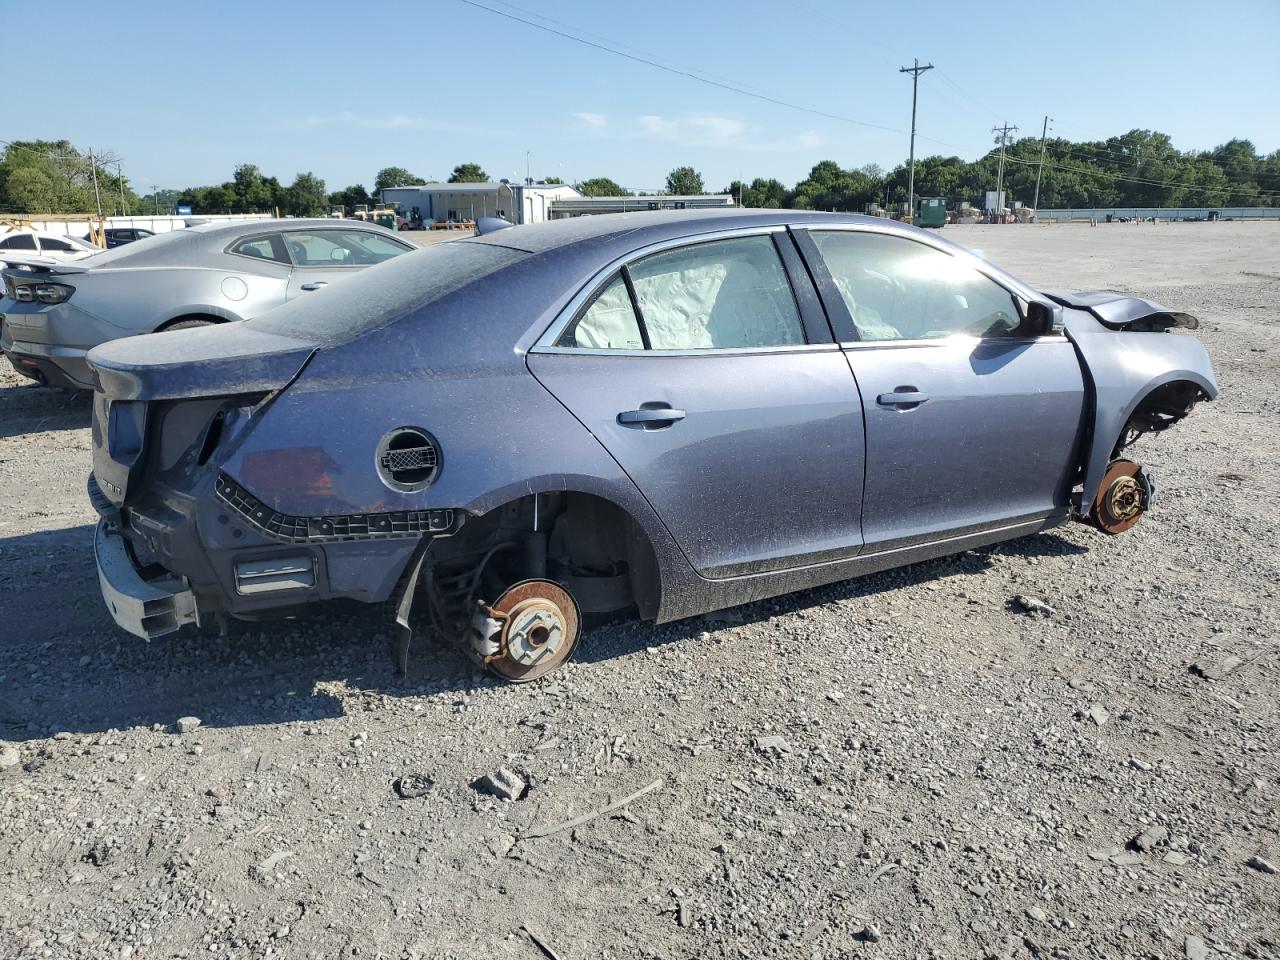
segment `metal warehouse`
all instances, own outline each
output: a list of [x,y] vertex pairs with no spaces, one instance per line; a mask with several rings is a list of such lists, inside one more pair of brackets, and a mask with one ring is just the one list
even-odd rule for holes
[[572,186],[562,184],[487,182],[483,183],[436,183],[384,189],[381,193],[382,202],[396,203],[401,216],[413,219],[415,211],[426,222],[473,221],[481,217],[501,217],[519,225],[585,215],[664,209],[690,209],[710,207],[733,207],[735,203],[731,195],[584,196]]
[[539,183],[529,184],[498,182],[479,183],[436,183],[384,189],[381,193],[383,202],[396,203],[401,216],[411,217],[415,208],[425,222],[439,222],[475,220],[481,217],[500,217],[517,224],[536,223],[551,219],[551,205],[561,198],[580,198],[581,194],[571,186]]

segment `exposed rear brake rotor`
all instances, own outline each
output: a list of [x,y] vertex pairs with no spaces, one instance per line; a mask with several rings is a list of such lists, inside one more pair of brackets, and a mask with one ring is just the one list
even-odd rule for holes
[[1119,534],[1133,527],[1141,518],[1147,506],[1147,492],[1141,478],[1142,467],[1133,461],[1118,459],[1110,464],[1105,474],[1091,510],[1091,516],[1100,530],[1111,535]]
[[501,623],[497,653],[484,659],[488,668],[510,682],[529,682],[547,674],[569,659],[580,637],[580,612],[576,601],[564,588],[549,580],[527,580],[510,587],[485,613]]

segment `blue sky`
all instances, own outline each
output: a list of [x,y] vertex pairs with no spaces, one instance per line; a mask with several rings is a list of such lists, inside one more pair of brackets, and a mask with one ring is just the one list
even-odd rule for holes
[[334,190],[358,181],[370,187],[377,168],[394,164],[442,180],[457,162],[478,161],[493,177],[524,177],[527,150],[535,177],[610,177],[631,188],[658,188],[672,166],[690,163],[714,190],[739,177],[774,176],[791,185],[819,160],[891,166],[907,158],[911,84],[897,69],[916,57],[937,67],[921,78],[917,154],[946,153],[975,159],[991,145],[990,127],[1006,120],[1038,136],[1043,115],[1053,116],[1052,132],[1074,139],[1100,138],[1141,127],[1167,132],[1180,149],[1209,148],[1234,136],[1248,137],[1265,153],[1280,148],[1280,3],[1275,0],[1124,2],[833,2],[829,0],[650,0],[635,4],[592,0],[479,0],[488,6],[779,100],[875,125],[863,126],[754,99],[590,48],[454,0],[376,3],[270,0],[217,2],[10,2],[2,7],[10,76],[3,139],[68,138],[78,146],[114,150],[137,191],[222,182],[238,162],[251,162],[288,183],[301,169],[315,172]]

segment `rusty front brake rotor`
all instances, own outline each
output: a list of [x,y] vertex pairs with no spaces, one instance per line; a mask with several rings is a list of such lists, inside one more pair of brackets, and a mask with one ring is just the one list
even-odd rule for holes
[[1111,463],[1104,476],[1090,514],[1097,527],[1107,534],[1114,535],[1124,532],[1138,523],[1147,507],[1148,496],[1146,487],[1141,478],[1142,467],[1133,461],[1118,459]]

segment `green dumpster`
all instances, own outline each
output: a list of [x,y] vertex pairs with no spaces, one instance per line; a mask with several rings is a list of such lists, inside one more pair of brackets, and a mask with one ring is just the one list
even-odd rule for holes
[[931,197],[916,197],[916,207],[912,221],[914,225],[922,227],[940,228],[946,224],[946,213],[945,198]]
[[383,212],[378,212],[375,216],[376,223],[393,231],[397,230],[397,216],[394,212],[388,211]]

